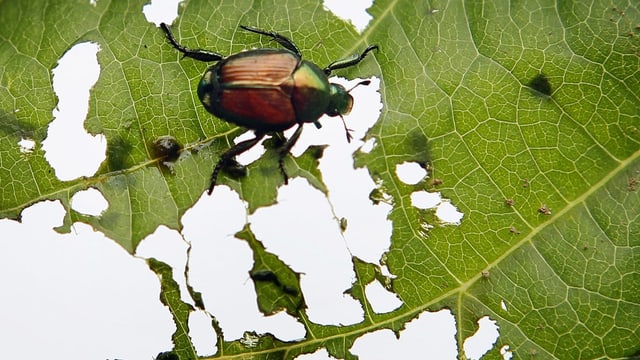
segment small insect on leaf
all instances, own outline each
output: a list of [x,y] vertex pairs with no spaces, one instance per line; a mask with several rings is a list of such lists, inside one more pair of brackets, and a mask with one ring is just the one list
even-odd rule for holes
[[153,144],[153,153],[156,158],[160,158],[164,161],[175,161],[179,156],[179,154],[182,149],[182,147],[174,137],[170,136],[163,136],[156,139]]

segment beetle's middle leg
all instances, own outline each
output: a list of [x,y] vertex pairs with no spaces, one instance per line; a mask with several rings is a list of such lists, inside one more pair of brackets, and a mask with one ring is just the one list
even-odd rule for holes
[[212,173],[211,178],[210,185],[208,191],[208,195],[212,195],[211,194],[216,184],[217,178],[219,173],[225,165],[226,165],[236,156],[248,150],[258,143],[266,134],[261,132],[255,132],[255,138],[243,141],[237,144],[222,154]]
[[210,62],[218,61],[223,59],[225,57],[215,52],[199,49],[190,49],[179,44],[173,35],[168,25],[164,23],[161,23],[160,26],[165,33],[171,45],[177,50],[182,53],[184,57],[189,57],[199,61]]
[[288,176],[285,169],[284,164],[284,160],[286,156],[290,153],[290,151],[300,137],[302,130],[302,124],[299,124],[298,127],[294,133],[285,143],[282,147],[279,152],[279,156],[278,161],[279,167],[284,178],[285,185],[288,184]]

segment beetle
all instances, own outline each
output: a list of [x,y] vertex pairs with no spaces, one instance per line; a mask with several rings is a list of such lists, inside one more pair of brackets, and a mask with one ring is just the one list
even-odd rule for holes
[[[248,150],[262,140],[267,133],[281,132],[297,125],[297,129],[290,138],[286,140],[279,151],[278,164],[285,183],[289,182],[283,161],[300,136],[303,124],[312,123],[318,128],[322,127],[318,120],[324,113],[332,117],[341,116],[348,141],[352,138],[342,116],[349,114],[353,105],[353,97],[348,93],[354,88],[347,90],[341,85],[329,82],[328,76],[335,70],[357,65],[374,49],[378,49],[378,45],[370,45],[361,53],[345,59],[334,61],[323,69],[312,63],[302,59],[302,54],[296,45],[288,38],[275,32],[262,30],[257,28],[241,25],[243,30],[269,37],[284,48],[261,48],[244,51],[227,57],[212,51],[200,49],[191,49],[179,44],[166,23],[159,24],[171,45],[186,57],[205,62],[217,62],[206,70],[197,88],[198,96],[207,111],[223,120],[254,131],[254,138],[240,142],[222,154],[212,173],[208,192],[210,196],[215,186],[219,172],[238,155]],[[356,85],[368,85],[371,81],[365,80]]]

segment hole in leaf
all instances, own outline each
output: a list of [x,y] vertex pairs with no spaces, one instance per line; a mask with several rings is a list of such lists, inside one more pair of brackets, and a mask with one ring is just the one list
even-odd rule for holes
[[217,351],[216,340],[216,335],[211,325],[211,318],[204,311],[199,310],[191,313],[189,317],[189,335],[196,349],[198,355],[201,356],[213,355]]
[[510,350],[510,349],[509,345],[505,345],[500,348],[500,353],[502,356],[504,360],[509,360],[513,357],[513,353]]
[[[345,241],[337,219],[333,216],[333,212],[324,195],[301,179],[293,179],[288,185],[280,188],[276,205],[260,208],[248,218],[253,232],[262,243],[266,251],[276,255],[294,271],[301,274],[300,284],[308,309],[309,318],[316,323],[327,324],[350,324],[360,322],[363,317],[363,310],[359,303],[352,298],[344,295],[344,291],[350,288],[355,276],[351,259],[352,255],[345,246]],[[350,224],[344,234],[350,232],[355,225],[354,220],[347,215]]]
[[419,209],[427,209],[434,208],[443,201],[439,192],[434,193],[425,191],[416,191],[411,194],[411,202],[413,206]]
[[154,258],[170,266],[173,270],[173,279],[180,285],[180,300],[191,305],[195,305],[189,294],[183,270],[186,266],[188,245],[178,231],[169,228],[163,225],[161,225],[151,234],[142,240],[136,249],[136,256],[147,259]]
[[403,162],[403,163],[396,165],[396,174],[400,180],[406,184],[410,185],[414,185],[423,180],[426,175],[427,177],[427,171],[420,164],[413,162]]
[[331,357],[325,348],[321,348],[316,351],[312,353],[299,355],[294,359],[299,360],[325,360],[323,359],[329,360],[334,359],[336,358]]
[[169,24],[173,23],[173,21],[177,18],[178,14],[178,6],[183,1],[179,0],[151,0],[151,2],[143,6],[142,11],[147,21],[151,22],[158,26],[163,22]]
[[96,55],[100,47],[94,43],[82,43],[73,46],[68,52],[64,54],[53,71],[53,88],[59,100],[57,108],[53,110],[54,120],[49,124],[47,138],[43,141],[42,146],[45,152],[45,157],[54,169],[57,177],[62,180],[70,180],[83,176],[90,176],[94,174],[105,159],[106,143],[105,137],[100,134],[95,136],[88,134],[83,125],[84,120],[88,112],[89,91],[98,79],[100,70]]
[[215,315],[223,331],[225,340],[241,339],[247,329],[262,333],[270,332],[279,339],[287,341],[304,338],[304,327],[292,317],[282,311],[267,317],[260,312],[256,301],[257,295],[249,274],[254,264],[253,254],[247,242],[233,237],[236,233],[242,230],[246,221],[246,205],[237,194],[226,186],[219,186],[214,196],[203,195],[197,203],[185,213],[182,219],[184,239],[191,244],[189,263],[189,275],[190,285],[202,294],[202,299],[208,312]]
[[27,154],[32,153],[35,148],[36,144],[34,140],[22,138],[18,143],[18,145],[20,148],[20,152],[23,154]]
[[[52,351],[63,359],[104,359],[113,356],[113,344],[126,344],[137,337],[136,346],[118,348],[118,357],[125,359],[148,359],[161,348],[169,347],[173,324],[166,308],[158,301],[159,281],[139,259],[134,258],[116,243],[88,225],[81,223],[73,223],[73,231],[62,235],[51,228],[61,225],[67,213],[59,201],[41,201],[22,211],[22,222],[4,219],[0,221],[0,232],[3,237],[0,243],[0,272],[11,275],[2,278],[4,286],[19,292],[21,296],[5,296],[0,314],[3,328],[16,329],[15,333],[5,332],[4,339],[17,347],[5,348],[2,358],[15,359],[22,357],[18,353],[25,350],[33,340],[50,346],[31,348],[29,357],[40,358],[51,357]],[[81,340],[80,346],[57,346],[68,341],[69,336]],[[95,337],[96,333],[110,334],[108,343],[101,337]],[[16,311],[11,309],[29,309],[29,311]],[[139,337],[142,328],[145,336]]]
[[375,138],[371,138],[367,140],[366,140],[359,150],[360,150],[360,152],[367,154],[371,152],[375,146],[376,144]]
[[371,0],[353,0],[349,1],[333,0],[325,0],[323,5],[340,18],[350,21],[354,26],[358,32],[362,32],[366,27],[372,18],[366,10],[372,5],[373,1]]
[[85,190],[77,192],[78,193],[74,194],[71,200],[71,206],[74,210],[86,215],[99,216],[103,211],[107,209],[109,204],[102,194],[98,189],[90,188]]
[[424,312],[417,318],[407,323],[404,329],[399,332],[399,338],[390,330],[381,330],[366,334],[356,340],[350,350],[352,354],[356,355],[363,359],[412,359],[417,358],[416,354],[423,359],[454,359],[457,352],[455,338],[456,331],[453,316],[449,310],[441,310],[437,312]]
[[495,321],[486,316],[484,316],[478,320],[478,330],[471,336],[464,341],[463,347],[466,357],[470,359],[479,359],[492,348],[499,335],[498,328]]
[[373,309],[377,313],[384,313],[389,312],[394,310],[402,305],[402,301],[393,293],[386,290],[379,282],[375,281],[366,286],[365,290],[366,296],[370,303]]
[[[242,165],[246,166],[252,163],[261,157],[265,153],[265,149],[261,142],[236,157],[236,161]],[[237,144],[243,141],[251,139],[255,137],[254,131],[247,131],[233,139],[234,144]],[[291,133],[285,133],[287,137],[291,135]]]
[[453,224],[459,224],[464,214],[458,211],[457,208],[448,201],[442,201],[438,206],[436,212],[436,216],[442,221],[446,223]]

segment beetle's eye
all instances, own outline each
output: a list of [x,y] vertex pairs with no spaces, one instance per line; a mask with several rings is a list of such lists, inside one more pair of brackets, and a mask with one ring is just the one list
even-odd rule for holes
[[353,105],[354,101],[353,97],[349,94],[347,94],[342,108],[338,109],[339,113],[339,115],[347,115],[351,112]]

